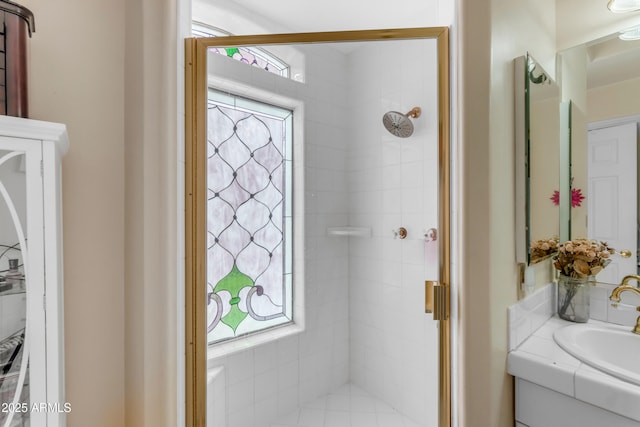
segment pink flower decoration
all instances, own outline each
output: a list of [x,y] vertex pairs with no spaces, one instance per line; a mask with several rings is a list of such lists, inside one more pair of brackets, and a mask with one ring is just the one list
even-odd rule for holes
[[[572,194],[571,207],[580,207],[585,197],[582,193],[581,189],[572,188]],[[554,190],[554,192],[550,199],[556,207],[559,205],[559,199],[560,195],[558,190]]]
[[581,189],[578,189],[572,188],[572,207],[580,207],[582,202],[585,198],[586,197],[582,194]]

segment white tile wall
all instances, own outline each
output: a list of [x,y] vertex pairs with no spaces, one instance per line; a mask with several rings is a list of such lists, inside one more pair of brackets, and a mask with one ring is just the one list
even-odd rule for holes
[[640,305],[640,296],[628,292],[621,294],[621,303],[614,307],[609,299],[612,291],[617,285],[613,285],[598,283],[595,287],[591,289],[590,312],[590,317],[594,319],[622,325],[634,326],[637,318],[640,313],[636,312],[636,307]]
[[209,370],[208,374],[207,389],[207,407],[208,419],[207,421],[208,427],[226,427],[226,391],[225,372],[223,367]]
[[518,302],[512,305],[508,309],[508,322],[509,326],[508,349],[510,351],[514,350],[556,313],[556,286],[554,282],[542,287],[530,295]]
[[[371,44],[350,54],[349,115],[355,126],[350,130],[348,160],[350,225],[371,227],[373,237],[369,239],[351,238],[349,246],[350,375],[351,381],[423,425],[432,425],[436,423],[437,405],[437,329],[432,317],[424,313],[424,280],[437,277],[437,257],[426,260],[428,251],[423,238],[424,230],[437,226],[437,141],[435,69],[423,60],[436,46],[430,42],[412,42],[412,47],[426,53],[416,56],[408,54],[405,43],[389,42]],[[423,115],[413,121],[415,128],[413,136],[405,139],[394,137],[385,130],[381,122],[383,114],[390,110],[406,113],[415,106],[422,107]],[[409,231],[405,240],[394,239],[392,231],[402,226]]]
[[[220,69],[234,79],[244,75],[250,84],[280,89],[304,102],[305,190],[294,195],[305,200],[305,332],[211,360],[209,367],[225,367],[226,422],[233,427],[261,427],[294,411],[301,404],[335,389],[349,380],[422,425],[435,424],[437,409],[437,324],[424,311],[424,280],[437,277],[437,260],[431,247],[425,246],[423,232],[437,225],[437,96],[435,63],[425,61],[436,48],[434,41],[410,42],[422,52],[419,56],[409,55],[403,42],[376,43],[353,52],[348,59],[333,49],[314,46],[305,47],[308,74],[304,85],[239,69],[242,65],[230,62]],[[387,133],[380,122],[383,113],[390,110],[406,112],[415,106],[423,108],[423,115],[415,121],[414,137],[400,140]],[[358,411],[350,418],[336,408],[325,415],[332,425],[367,425],[368,410]],[[346,225],[368,227],[373,231],[370,238],[328,237],[326,228]],[[395,241],[391,231],[401,226],[408,228],[409,238]],[[399,416],[391,411],[377,415],[379,419]],[[303,416],[311,420],[318,415],[308,410]],[[402,57],[402,61],[388,61],[392,57]]]
[[[556,301],[556,283],[551,283],[539,289],[508,308],[509,336],[509,352],[515,349],[557,312]],[[629,293],[622,294],[622,303],[615,308],[609,299],[610,294],[616,286],[600,283],[591,288],[590,309],[590,318],[611,323],[629,326],[635,325],[639,314],[635,307],[640,306],[640,296]]]

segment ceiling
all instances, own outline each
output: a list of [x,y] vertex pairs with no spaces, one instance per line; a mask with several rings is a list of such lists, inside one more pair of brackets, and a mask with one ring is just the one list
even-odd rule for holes
[[279,24],[291,32],[335,31],[354,29],[370,29],[427,26],[437,22],[439,11],[438,0],[404,0],[400,3],[391,2],[387,0],[363,0],[359,1],[339,0],[326,0],[322,1],[310,0],[227,0]]
[[596,43],[587,45],[587,61],[588,87],[591,88],[611,84],[616,82],[630,79],[640,77],[640,41],[621,41],[615,34],[613,36],[600,40]]
[[586,45],[587,53],[587,63],[588,87],[597,87],[640,76],[640,41],[622,41],[617,38],[619,31],[640,24],[640,12],[621,14],[614,14],[607,9],[607,0],[556,0],[556,35],[558,51],[563,51],[569,48]]

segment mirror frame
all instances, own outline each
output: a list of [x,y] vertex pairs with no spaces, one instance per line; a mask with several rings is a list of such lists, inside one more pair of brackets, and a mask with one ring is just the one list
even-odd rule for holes
[[[527,68],[530,61],[538,62],[528,53],[514,59],[514,116],[515,166],[515,222],[516,262],[520,265],[526,267],[532,265],[530,248],[531,242],[531,185],[530,162],[531,141],[530,136],[530,80]],[[558,102],[559,127],[558,132],[558,155],[560,159],[559,181],[558,185],[560,197],[559,222],[558,236],[561,242],[569,239],[570,233],[570,203],[570,174],[570,143],[571,139],[570,130],[570,112],[564,103]],[[542,73],[549,78],[547,73],[540,67]],[[568,167],[562,168],[565,163]],[[548,256],[539,260],[548,259]]]
[[515,228],[516,250],[516,262],[520,265],[529,266],[529,227],[528,182],[528,134],[527,130],[528,122],[527,118],[528,112],[526,90],[526,69],[528,54],[514,59],[514,132],[515,154]]
[[[347,42],[415,39],[435,39],[437,43],[438,98],[439,204],[439,283],[448,296],[450,281],[450,124],[450,64],[449,27],[427,27],[419,28],[303,33],[205,38],[189,38],[185,40],[185,259],[185,417],[187,426],[206,427],[206,415],[207,344],[206,335],[206,232],[206,163],[207,50],[211,47]],[[449,427],[451,423],[451,367],[449,303],[447,298],[444,317],[439,320],[439,427]]]
[[572,187],[571,179],[572,175],[571,120],[572,101],[562,101],[560,104],[560,142],[559,149],[560,161],[559,188],[566,191],[560,191],[559,204],[560,214],[560,228],[559,233],[560,243],[565,242],[571,239],[572,232],[571,213],[572,203],[571,201]]

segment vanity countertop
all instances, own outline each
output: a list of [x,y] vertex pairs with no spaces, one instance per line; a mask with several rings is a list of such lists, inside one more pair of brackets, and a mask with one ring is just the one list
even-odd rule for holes
[[[623,381],[597,370],[583,363],[566,352],[556,344],[553,338],[554,331],[560,328],[575,324],[556,317],[552,317],[517,348],[508,354],[508,372],[514,376],[564,394],[593,405],[635,420],[640,422],[640,386]],[[594,320],[588,321],[594,324],[605,324],[607,323]]]

